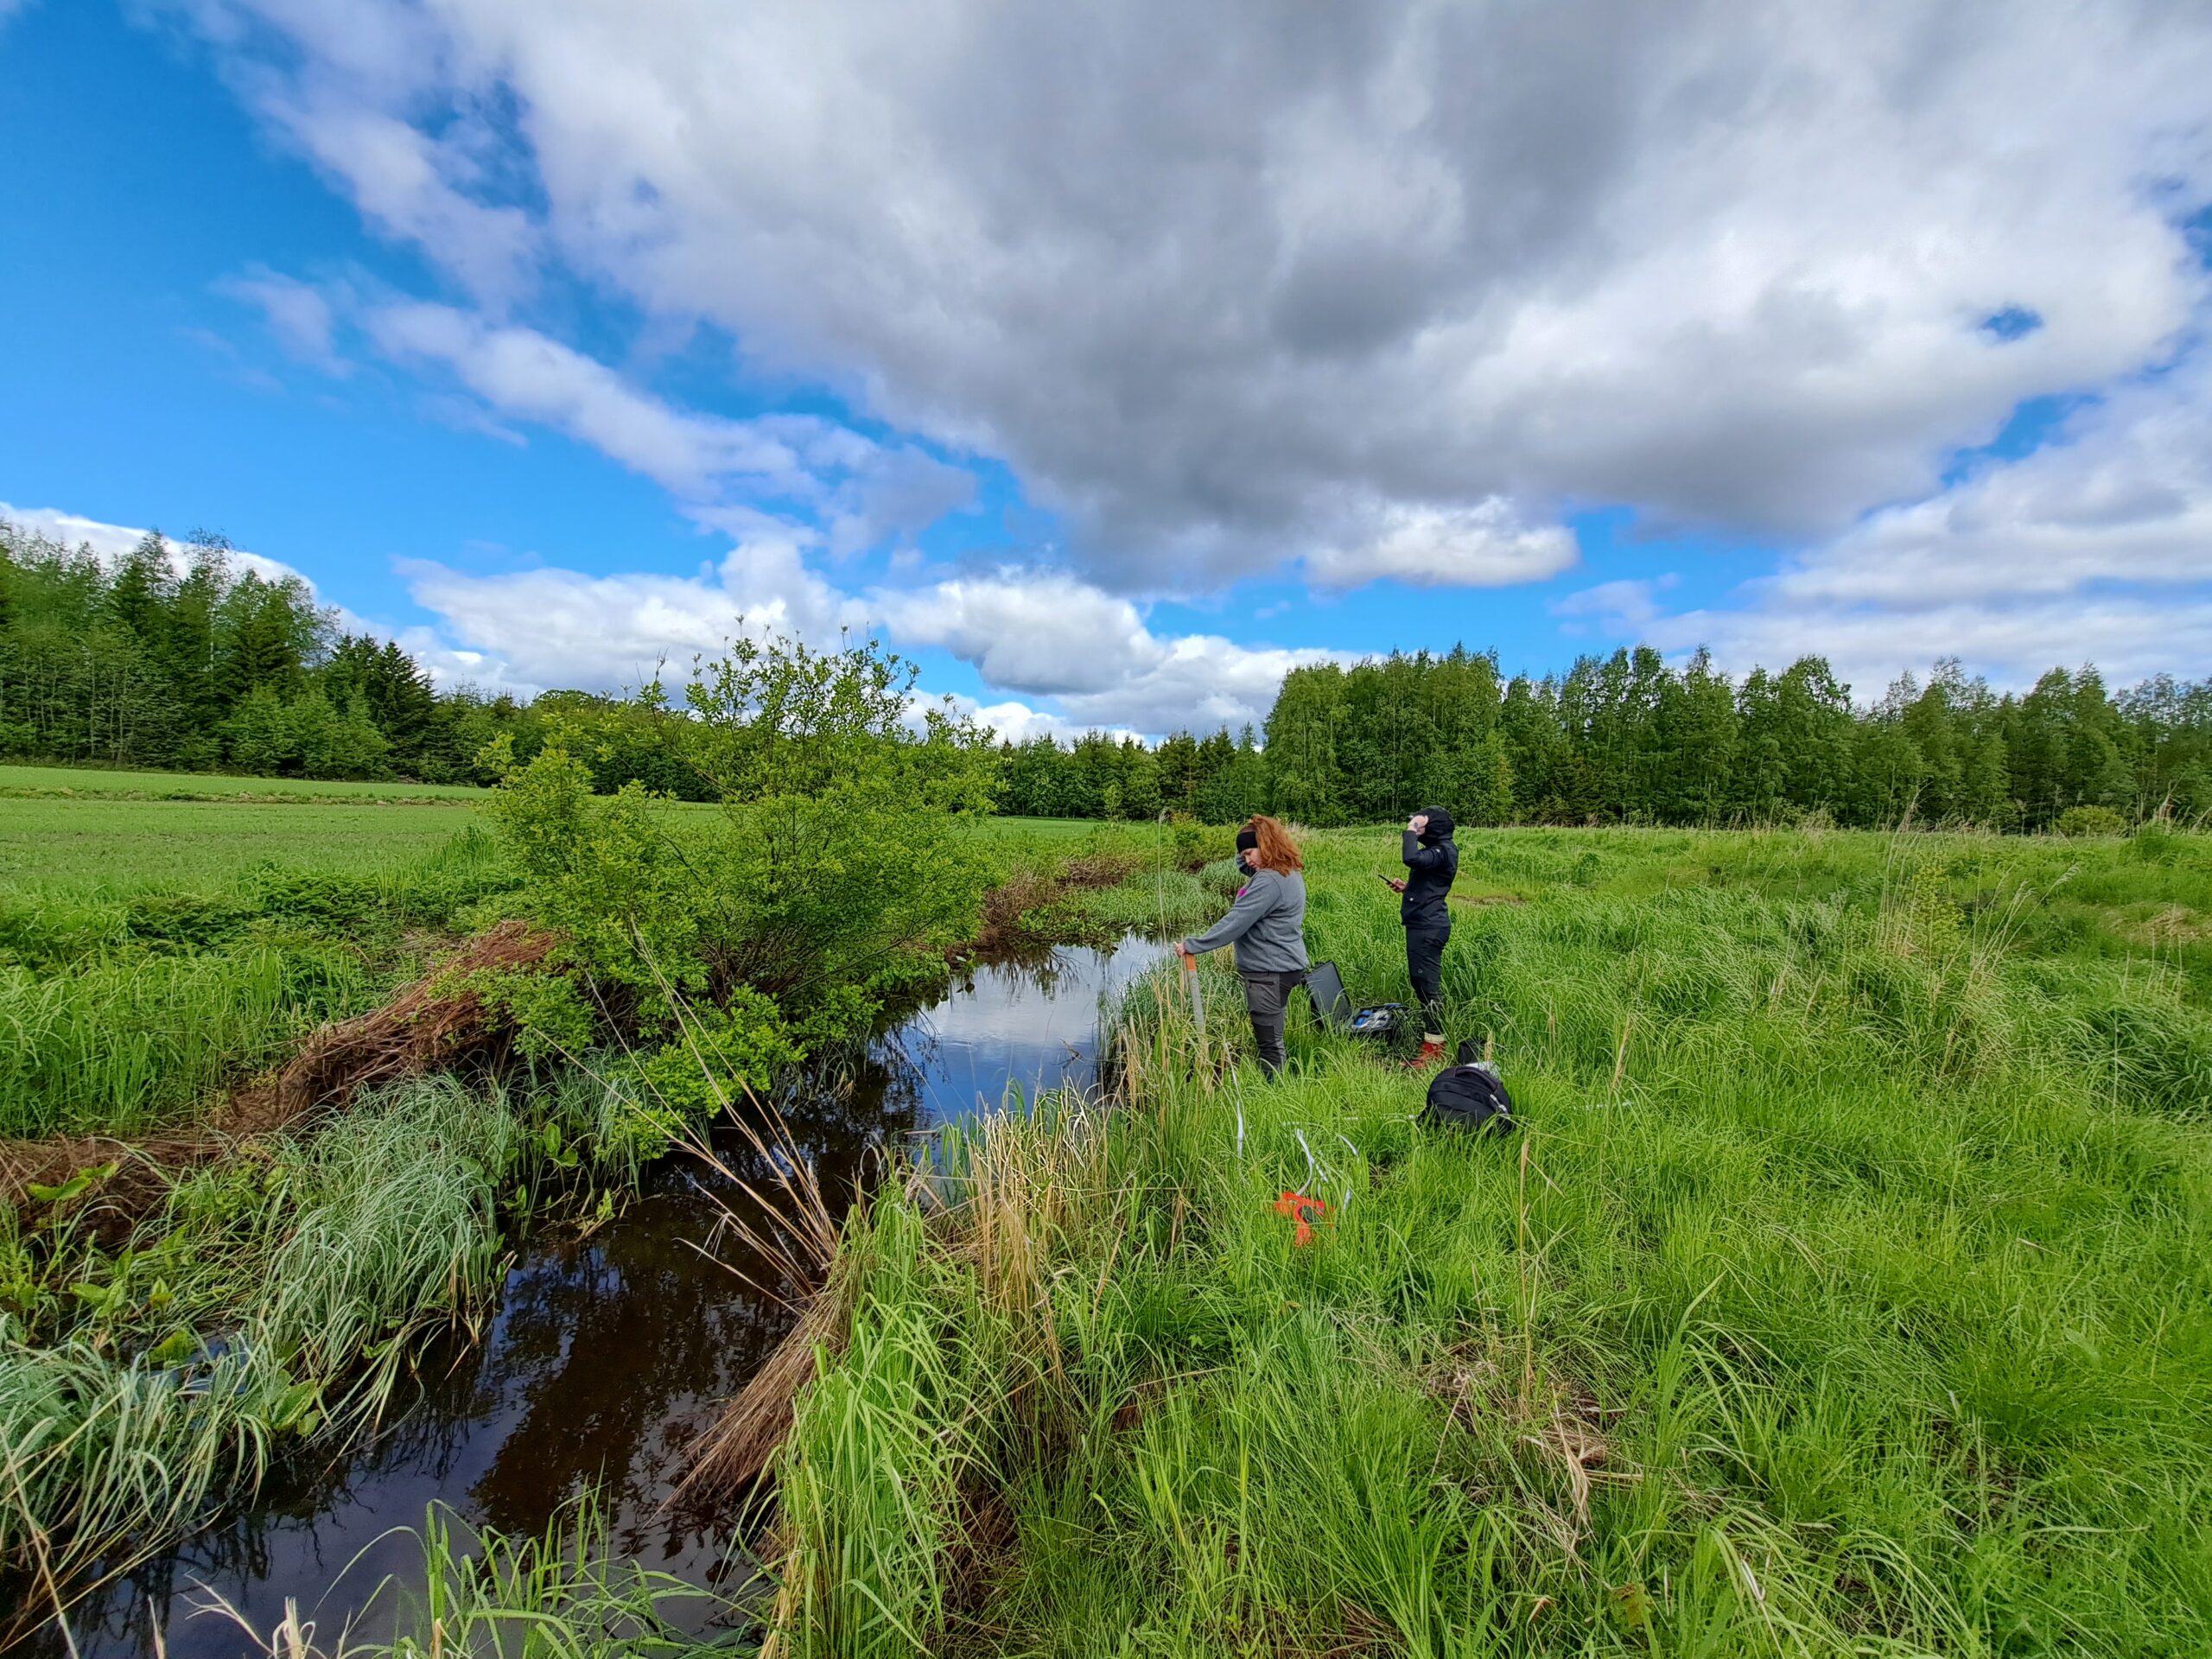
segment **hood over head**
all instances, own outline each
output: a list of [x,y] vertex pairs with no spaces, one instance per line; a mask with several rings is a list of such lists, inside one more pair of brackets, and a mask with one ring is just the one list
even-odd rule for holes
[[1427,820],[1427,827],[1418,838],[1422,843],[1430,844],[1452,838],[1456,825],[1448,810],[1441,806],[1428,806],[1421,809]]

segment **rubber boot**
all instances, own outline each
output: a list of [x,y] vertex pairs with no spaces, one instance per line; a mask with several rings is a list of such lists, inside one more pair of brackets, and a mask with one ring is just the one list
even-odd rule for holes
[[1404,1063],[1407,1070],[1413,1071],[1425,1071],[1442,1064],[1446,1058],[1446,1043],[1443,1034],[1424,1032],[1422,1043],[1416,1056]]

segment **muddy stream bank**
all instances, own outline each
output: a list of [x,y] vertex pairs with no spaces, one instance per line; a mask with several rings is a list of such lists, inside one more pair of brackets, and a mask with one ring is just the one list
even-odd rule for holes
[[[283,1619],[288,1599],[316,1624],[318,1646],[334,1647],[341,1628],[373,1639],[407,1622],[426,1506],[442,1502],[468,1522],[534,1535],[588,1484],[601,1487],[615,1548],[652,1568],[709,1583],[725,1557],[730,1516],[664,1510],[693,1443],[785,1333],[790,1316],[691,1247],[708,1239],[717,1211],[697,1161],[681,1154],[656,1164],[624,1212],[584,1236],[567,1227],[523,1241],[477,1343],[452,1339],[425,1357],[410,1403],[382,1437],[320,1472],[280,1471],[252,1507],[148,1563],[73,1614],[77,1649],[87,1659],[153,1656],[156,1621],[172,1659],[223,1659],[258,1651],[227,1618],[193,1612],[216,1592],[264,1631]],[[1094,1081],[1101,1005],[1161,958],[1166,947],[1133,938],[1110,948],[1061,947],[1029,960],[969,963],[936,1003],[880,1033],[855,1074],[794,1091],[787,1113],[795,1136],[815,1159],[826,1192],[849,1193],[874,1150],[1021,1091]],[[64,1652],[50,1624],[28,1650]]]

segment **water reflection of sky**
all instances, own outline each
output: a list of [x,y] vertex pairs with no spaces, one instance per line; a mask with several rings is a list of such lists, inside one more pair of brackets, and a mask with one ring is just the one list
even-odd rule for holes
[[[188,1616],[212,1586],[266,1631],[295,1599],[327,1649],[349,1622],[359,1637],[389,1634],[404,1590],[370,1599],[387,1576],[410,1586],[419,1577],[418,1529],[430,1502],[445,1503],[469,1520],[533,1535],[589,1481],[607,1493],[618,1548],[649,1567],[702,1582],[721,1564],[726,1537],[721,1517],[667,1514],[661,1505],[686,1465],[687,1447],[782,1337],[788,1315],[690,1248],[707,1238],[715,1217],[687,1160],[670,1159],[652,1170],[639,1197],[616,1220],[582,1238],[570,1230],[531,1238],[519,1251],[480,1344],[456,1341],[424,1358],[424,1380],[410,1409],[381,1440],[332,1467],[289,1471],[272,1480],[259,1503],[153,1561],[80,1609],[73,1630],[85,1659],[143,1659],[157,1619],[174,1659],[229,1659],[257,1651],[227,1619]],[[1023,963],[970,965],[938,1006],[906,1021],[835,1086],[796,1090],[785,1115],[831,1192],[851,1192],[873,1149],[897,1144],[924,1127],[1062,1084],[1091,1084],[1101,1006],[1165,957],[1165,946],[1135,940],[1105,950],[1061,948]],[[39,1656],[67,1651],[50,1629],[22,1649]]]
[[1092,1081],[1102,1001],[1118,994],[1164,957],[1164,946],[1132,938],[1106,950],[1062,947],[1033,962],[981,964],[966,970],[947,1001],[904,1026],[894,1039],[918,1071],[925,1116],[931,1122],[961,1117],[1001,1104],[1010,1089],[1019,1089],[1025,1098],[1068,1082],[1086,1087]]

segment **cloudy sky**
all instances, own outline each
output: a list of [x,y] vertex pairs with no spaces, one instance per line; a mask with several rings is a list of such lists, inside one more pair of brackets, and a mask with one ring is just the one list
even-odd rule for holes
[[1953,654],[2004,683],[2091,658],[2118,679],[2212,667],[2212,18],[2202,0],[1694,3],[923,0],[0,0],[0,512],[86,536],[217,527],[456,677],[492,684],[619,686],[750,626],[874,628],[1006,728],[1232,724],[1262,715],[1283,670],[1304,659],[1464,642],[1536,673],[1634,639],[1746,668],[1820,651],[1867,697],[1898,670]]

